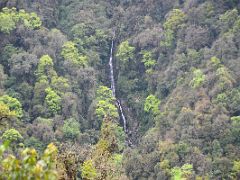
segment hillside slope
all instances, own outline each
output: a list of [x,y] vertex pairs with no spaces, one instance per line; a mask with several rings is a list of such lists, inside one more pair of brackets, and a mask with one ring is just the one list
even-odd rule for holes
[[[11,145],[5,154],[12,154],[18,157],[23,146],[35,148],[41,154],[51,141],[58,147],[58,154],[53,161],[61,165],[51,167],[60,179],[72,179],[76,178],[91,179],[197,179],[240,179],[240,81],[240,4],[238,0],[136,0],[95,0],[25,1],[2,0],[0,5],[0,118],[2,123],[0,127],[1,142],[10,141]],[[112,42],[113,40],[113,67],[116,96],[112,94],[109,61]],[[116,98],[121,102],[123,112],[126,117],[127,129],[123,129],[124,124]],[[5,169],[5,175],[2,170],[8,166],[1,165],[0,171],[4,178],[13,173],[14,169]]]

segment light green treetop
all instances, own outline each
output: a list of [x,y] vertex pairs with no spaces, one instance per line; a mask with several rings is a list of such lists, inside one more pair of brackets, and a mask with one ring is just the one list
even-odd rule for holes
[[105,86],[99,86],[97,90],[97,98],[98,100],[102,100],[104,99],[108,101],[112,101],[111,102],[115,101],[115,99],[112,94],[112,90],[109,88]]
[[240,116],[234,116],[232,117],[231,118],[232,121],[240,122]]
[[232,173],[234,178],[233,179],[237,178],[236,179],[237,179],[238,175],[240,174],[240,160],[237,160],[233,162],[233,168],[232,169],[233,173]]
[[218,68],[216,73],[218,77],[219,81],[219,87],[223,90],[229,85],[231,88],[232,86],[235,81],[235,80],[232,76],[229,71],[226,67],[222,65],[223,66],[221,66]]
[[5,103],[1,102],[0,103],[0,120],[7,118],[15,117],[16,115],[15,111],[11,111],[9,107]]
[[39,81],[48,81],[48,78],[51,78],[57,76],[57,74],[54,69],[54,64],[52,58],[48,55],[43,55],[40,59],[36,73],[36,75]]
[[210,61],[213,66],[218,68],[221,64],[221,63],[220,59],[215,56],[214,56],[212,57],[211,57]]
[[168,15],[166,20],[164,24],[163,25],[165,31],[164,34],[164,41],[163,39],[160,43],[161,46],[169,48],[172,47],[174,38],[175,38],[175,32],[178,31],[176,30],[182,26],[186,19],[186,15],[185,14],[182,10],[178,9],[173,9]]
[[171,171],[172,176],[172,180],[185,180],[189,179],[189,176],[191,176],[193,172],[193,166],[190,164],[185,164],[181,167],[174,167]]
[[61,98],[52,88],[48,87],[45,91],[47,95],[46,94],[45,101],[49,109],[52,114],[57,114],[58,112],[61,108]]
[[37,14],[33,12],[31,13],[26,13],[25,10],[20,10],[19,13],[19,17],[23,22],[25,27],[32,29],[35,29],[40,27],[42,23],[40,19],[37,15]]
[[185,14],[182,10],[178,9],[173,9],[169,14],[166,21],[163,26],[164,26],[165,31],[166,30],[170,30],[175,31],[179,28],[179,26],[183,24],[186,19],[186,15]]
[[232,29],[234,25],[237,20],[240,20],[238,16],[238,10],[236,9],[231,9],[233,10],[226,11],[224,14],[220,15],[219,20],[219,25],[223,33],[228,32],[226,31],[232,30]]
[[118,112],[117,108],[115,104],[115,98],[113,97],[111,89],[105,86],[100,86],[97,90],[97,101],[96,115],[100,118],[108,117],[117,118],[118,116]]
[[125,41],[121,43],[118,48],[116,56],[121,60],[121,61],[126,62],[134,57],[134,55],[135,47],[131,46],[128,41]]
[[153,113],[153,115],[158,115],[160,113],[159,106],[161,102],[157,97],[153,95],[149,95],[146,99],[144,105],[144,111]]
[[8,8],[6,7],[2,9],[2,12],[0,12],[0,30],[1,32],[9,34],[10,32],[16,28],[17,24],[22,22],[24,26],[31,29],[35,29],[40,27],[42,23],[40,19],[37,15],[36,13],[28,13],[23,10],[17,11],[16,8]]
[[88,57],[80,54],[74,42],[70,41],[66,42],[65,42],[62,49],[61,55],[63,56],[66,61],[70,61],[71,62],[75,65],[79,65],[83,67],[87,66],[88,61]]
[[18,99],[12,97],[7,95],[2,95],[4,96],[0,96],[0,103],[6,104],[12,112],[13,113],[18,117],[20,118],[24,115],[23,114],[22,106]]
[[73,139],[77,138],[80,134],[80,125],[75,119],[71,118],[69,119],[68,119],[64,121],[63,130],[64,135],[66,138]]
[[146,72],[148,73],[152,73],[154,66],[157,64],[155,59],[153,59],[153,57],[152,52],[143,50],[144,51],[141,51],[142,56],[143,54],[142,61],[143,62],[146,69],[147,69]]
[[18,20],[18,18],[15,12],[17,10],[14,8],[12,9],[4,8],[3,8],[1,13],[0,11],[0,31],[4,33],[8,33],[9,34],[12,30],[16,28],[16,23]]
[[97,175],[97,171],[93,164],[92,160],[88,160],[86,161],[85,161],[81,167],[82,174],[81,172],[82,178],[89,180],[91,180],[96,179]]
[[206,74],[205,76],[202,71],[199,69],[195,69],[193,72],[193,78],[191,82],[190,81],[190,85],[194,88],[197,88],[201,86],[202,86],[202,85],[204,82],[206,78]]
[[2,137],[1,137],[3,141],[16,142],[20,140],[21,139],[23,139],[22,135],[15,129],[8,129],[10,130],[6,130],[3,134]]

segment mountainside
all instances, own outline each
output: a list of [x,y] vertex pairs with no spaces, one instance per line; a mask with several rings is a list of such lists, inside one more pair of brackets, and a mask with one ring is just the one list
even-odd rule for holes
[[0,179],[113,179],[152,180],[217,179],[240,179],[240,30],[240,2],[236,0],[89,0],[53,0],[49,1],[1,0],[0,7]]

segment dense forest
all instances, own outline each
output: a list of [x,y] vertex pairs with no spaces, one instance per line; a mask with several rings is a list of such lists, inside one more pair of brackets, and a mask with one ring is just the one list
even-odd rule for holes
[[7,180],[73,179],[94,180],[230,180],[240,179],[240,0],[47,0],[0,0],[0,179]]

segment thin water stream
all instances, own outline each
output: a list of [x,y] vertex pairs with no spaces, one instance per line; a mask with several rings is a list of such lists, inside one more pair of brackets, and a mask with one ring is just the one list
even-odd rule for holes
[[110,71],[111,87],[112,93],[114,98],[115,96],[116,100],[116,103],[118,107],[122,121],[123,121],[123,128],[126,134],[128,133],[127,126],[127,121],[125,116],[123,110],[120,100],[117,99],[116,95],[116,91],[114,77],[113,59],[113,54],[114,42],[112,39],[111,48],[109,62]]

